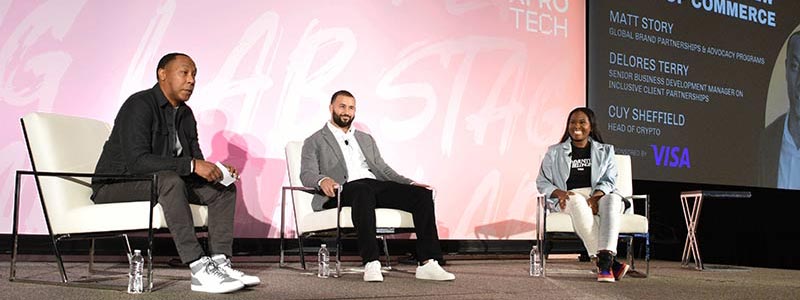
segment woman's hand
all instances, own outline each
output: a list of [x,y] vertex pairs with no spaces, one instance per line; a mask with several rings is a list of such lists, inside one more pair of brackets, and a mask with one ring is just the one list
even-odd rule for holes
[[565,209],[567,200],[569,200],[569,195],[571,195],[574,193],[565,191],[559,189],[555,189],[551,194],[551,195],[556,197],[559,201],[559,206],[562,211]]
[[598,202],[602,195],[594,195],[596,196],[592,196],[587,199],[587,203],[591,209],[593,215],[597,215],[598,213],[599,205],[598,207]]

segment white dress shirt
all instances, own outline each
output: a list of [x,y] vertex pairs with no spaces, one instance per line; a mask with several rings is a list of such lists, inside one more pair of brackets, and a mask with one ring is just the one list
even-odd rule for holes
[[329,120],[326,124],[333,134],[339,145],[345,160],[348,175],[347,177],[348,181],[353,181],[366,178],[376,179],[375,175],[370,171],[364,155],[354,135],[354,128],[351,126],[346,133],[334,125]]
[[781,146],[779,162],[777,187],[784,189],[800,189],[800,152],[791,135],[788,126],[789,119],[788,115],[784,126],[783,135]]

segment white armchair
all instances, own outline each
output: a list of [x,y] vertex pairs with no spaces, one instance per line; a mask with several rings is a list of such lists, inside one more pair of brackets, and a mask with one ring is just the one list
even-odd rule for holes
[[[129,258],[131,253],[125,232],[148,230],[148,287],[152,288],[152,248],[153,230],[167,228],[161,205],[156,203],[155,189],[149,201],[100,204],[95,204],[90,198],[92,191],[90,184],[92,177],[117,178],[128,180],[146,180],[155,184],[157,179],[155,175],[143,176],[134,176],[103,174],[93,174],[98,159],[111,130],[111,126],[98,120],[47,113],[36,113],[27,114],[21,119],[21,123],[30,158],[32,171],[17,170],[14,201],[13,240],[10,280],[15,280],[15,266],[18,244],[18,214],[20,198],[20,182],[23,175],[34,176],[41,205],[59,270],[62,282],[69,283],[58,246],[59,241],[67,239],[91,239],[89,268],[91,272],[95,238],[114,237],[125,237]],[[207,206],[191,205],[195,227],[205,227],[207,223]]]
[[[351,207],[341,207],[317,211],[313,211],[311,203],[315,189],[303,187],[300,179],[302,142],[289,142],[285,148],[289,186],[284,186],[282,190],[281,222],[280,265],[284,265],[285,211],[287,191],[290,195],[294,214],[295,225],[299,246],[299,252],[302,268],[306,269],[303,245],[304,239],[314,236],[336,237],[336,263],[340,263],[341,238],[345,235],[351,235],[355,232],[351,217]],[[377,232],[382,241],[386,259],[385,267],[389,267],[389,260],[388,247],[383,234],[392,234],[404,232],[413,232],[414,226],[411,213],[395,209],[379,208],[375,210]],[[337,192],[341,194],[341,189]]]
[[[649,195],[633,195],[632,178],[632,172],[630,156],[626,155],[616,155],[615,159],[618,175],[616,182],[616,187],[620,195],[623,195],[626,208],[621,219],[620,233],[619,236],[626,242],[627,248],[627,255],[628,264],[635,270],[632,245],[633,245],[633,238],[643,238],[645,243],[645,259],[646,265],[645,276],[649,275],[650,244],[649,229]],[[571,218],[568,214],[560,212],[550,212],[547,207],[545,199],[541,196],[538,198],[540,211],[545,212],[546,216],[542,219],[541,214],[538,220],[544,230],[539,233],[537,237],[541,250],[542,255],[546,257],[548,249],[546,244],[553,233],[570,233],[574,234],[574,230]],[[645,215],[634,214],[634,200],[644,200],[645,208]]]

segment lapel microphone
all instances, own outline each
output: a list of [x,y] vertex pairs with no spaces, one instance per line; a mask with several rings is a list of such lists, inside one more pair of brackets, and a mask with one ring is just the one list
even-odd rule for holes
[[347,139],[344,141],[345,145],[349,146],[349,142]]

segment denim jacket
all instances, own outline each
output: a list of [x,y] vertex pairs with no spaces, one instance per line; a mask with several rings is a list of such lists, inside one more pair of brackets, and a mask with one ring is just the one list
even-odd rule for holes
[[[570,173],[572,144],[569,138],[565,142],[553,145],[549,147],[542,162],[539,174],[536,181],[538,191],[545,196],[552,211],[561,211],[557,204],[559,199],[551,198],[553,190],[560,189],[566,191],[568,187],[566,183]],[[612,193],[616,191],[615,184],[617,176],[617,171],[615,163],[615,154],[613,145],[600,143],[590,138],[591,144],[591,150],[590,150],[592,162],[591,175],[592,190],[599,190],[607,194]]]

